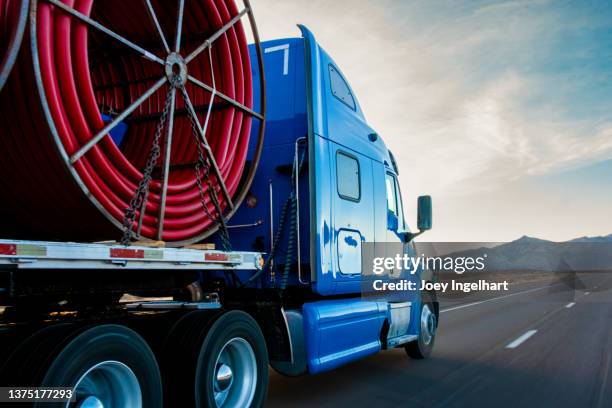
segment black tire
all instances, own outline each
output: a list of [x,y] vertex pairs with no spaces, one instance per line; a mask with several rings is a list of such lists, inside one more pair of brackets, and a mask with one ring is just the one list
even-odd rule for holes
[[[162,386],[160,372],[154,355],[146,342],[134,331],[124,326],[111,324],[105,324],[89,328],[74,336],[55,356],[45,372],[40,385],[47,387],[73,387],[79,385],[75,391],[79,397],[79,390],[88,380],[94,384],[98,381],[101,389],[105,386],[106,393],[102,392],[99,396],[106,406],[132,408],[139,406],[157,408],[162,406]],[[141,404],[133,403],[138,400],[137,394],[125,391],[136,390],[140,392]],[[108,380],[109,377],[117,376],[117,381]],[[135,399],[127,400],[128,395],[133,395]],[[44,407],[53,406],[43,402]],[[119,399],[108,400],[113,399],[112,393]],[[65,406],[65,402],[55,406]]]
[[428,293],[424,293],[422,297],[419,315],[420,325],[419,335],[417,340],[407,343],[404,347],[407,354],[414,359],[424,359],[429,357],[432,353],[435,341],[436,331],[438,324],[438,319],[437,306],[433,300],[433,297]]
[[[215,401],[215,386],[213,382],[220,363],[220,358],[227,353],[236,355],[235,361],[239,361],[242,357],[238,355],[242,351],[232,351],[232,347],[242,348],[248,353],[248,349],[252,350],[256,369],[255,382],[252,388],[250,403],[237,403],[234,397],[241,394],[233,392],[233,388],[238,382],[229,386],[228,397],[220,406],[225,407],[245,406],[254,407],[263,407],[267,395],[268,379],[268,355],[264,337],[256,321],[249,314],[239,311],[231,311],[218,318],[211,327],[202,345],[197,361],[195,380],[195,401],[197,407],[217,407],[218,405]],[[240,373],[240,367],[233,367],[233,381],[237,381]],[[251,366],[245,362],[244,367]],[[244,372],[249,372],[245,367]]]
[[223,312],[216,310],[199,310],[186,313],[179,318],[168,332],[161,349],[161,365],[164,389],[165,406],[195,407],[194,381],[195,377],[197,362],[201,347],[212,324]]
[[24,336],[23,334],[19,337],[11,350],[8,350],[8,356],[1,366],[0,373],[0,383],[4,386],[30,386],[32,387],[40,385],[42,377],[46,369],[52,361],[54,357],[70,337],[78,329],[75,324],[67,323],[59,323],[36,329]]

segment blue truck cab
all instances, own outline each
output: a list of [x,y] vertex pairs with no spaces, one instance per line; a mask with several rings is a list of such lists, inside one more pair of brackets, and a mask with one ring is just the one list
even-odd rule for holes
[[[410,355],[423,358],[431,352],[438,315],[434,292],[425,296],[417,291],[406,291],[390,297],[363,294],[372,291],[372,272],[361,258],[365,250],[386,251],[393,243],[407,253],[414,253],[412,238],[404,215],[396,162],[383,140],[368,124],[356,96],[339,67],[305,26],[300,26],[302,37],[262,42],[267,98],[264,146],[256,175],[244,204],[232,219],[229,228],[233,249],[265,252],[268,258],[262,271],[253,275],[240,275],[239,279],[245,287],[278,293],[290,348],[290,358],[271,362],[274,368],[284,374],[318,373],[390,347],[406,346]],[[429,229],[431,222],[429,197],[424,197],[420,225],[420,229]],[[431,279],[420,270],[415,273],[405,270],[394,278],[418,282]],[[258,82],[257,66],[253,63],[253,79]],[[256,49],[251,47],[251,59],[257,58]],[[255,151],[254,141],[249,151],[251,159]]]

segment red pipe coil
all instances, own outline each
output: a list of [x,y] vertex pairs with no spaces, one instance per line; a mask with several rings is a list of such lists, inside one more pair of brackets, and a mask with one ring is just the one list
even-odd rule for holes
[[[170,85],[166,82],[125,119],[127,130],[121,144],[117,145],[108,134],[72,164],[70,158],[106,126],[101,111],[112,116],[123,111],[162,78],[166,76],[162,62],[169,55],[161,39],[162,33],[170,48],[174,49],[180,1],[152,0],[151,5],[161,28],[161,35],[144,1],[100,0],[62,0],[63,4],[101,24],[158,57],[156,63],[49,1],[42,0],[31,5],[29,37],[21,50],[18,62],[0,97],[2,135],[0,142],[1,233],[15,238],[77,240],[99,240],[117,238],[125,212],[143,175],[143,171]],[[252,179],[256,162],[246,171],[246,158],[252,123],[253,87],[247,43],[242,23],[238,21],[206,49],[187,64],[188,74],[230,98],[229,102],[218,97],[211,101],[211,93],[188,80],[185,87],[202,125],[209,105],[213,104],[206,136],[228,192],[237,207],[244,197]],[[203,210],[194,170],[197,159],[196,144],[181,92],[177,90],[162,239],[172,245],[183,245],[201,240],[216,231],[216,225]],[[184,58],[239,14],[235,1],[214,0],[185,1],[180,54]],[[160,158],[157,163],[144,214],[140,238],[159,239],[161,199],[166,132],[164,128]],[[213,185],[226,217],[233,213],[211,168]],[[204,195],[209,212],[216,213],[204,182]],[[138,212],[132,230],[137,230],[140,216]],[[263,134],[262,122],[259,128],[260,147]],[[249,14],[256,41],[256,29]]]

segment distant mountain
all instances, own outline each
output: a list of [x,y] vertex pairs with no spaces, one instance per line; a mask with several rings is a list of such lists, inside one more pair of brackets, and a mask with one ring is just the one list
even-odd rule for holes
[[612,235],[597,237],[584,237],[564,242],[556,242],[525,236],[511,242],[492,247],[484,247],[470,250],[454,252],[447,256],[454,257],[474,257],[485,256],[486,271],[528,270],[551,271],[575,271],[612,270]]
[[592,237],[584,236],[585,237],[576,238],[566,242],[612,242],[612,234],[609,234],[611,235]]

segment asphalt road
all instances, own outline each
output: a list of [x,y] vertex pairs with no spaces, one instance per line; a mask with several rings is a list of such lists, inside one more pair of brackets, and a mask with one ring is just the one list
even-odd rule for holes
[[410,360],[402,349],[389,350],[329,372],[313,376],[286,378],[272,371],[270,380],[268,406],[277,407],[468,407],[612,407],[612,273],[592,273],[579,276],[575,291],[565,283],[541,281],[512,286],[510,296],[499,294],[485,301],[469,297],[456,301],[443,303],[439,329],[433,355],[429,360]]

